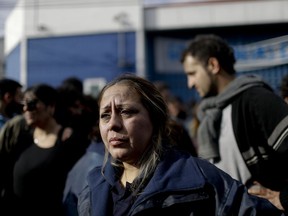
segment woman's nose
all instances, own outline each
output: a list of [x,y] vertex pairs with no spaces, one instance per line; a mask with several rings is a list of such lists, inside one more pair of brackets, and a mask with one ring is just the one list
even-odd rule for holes
[[112,130],[116,130],[116,131],[120,129],[121,129],[122,125],[122,119],[119,115],[115,114],[113,114],[112,113],[111,118],[109,122],[109,129]]

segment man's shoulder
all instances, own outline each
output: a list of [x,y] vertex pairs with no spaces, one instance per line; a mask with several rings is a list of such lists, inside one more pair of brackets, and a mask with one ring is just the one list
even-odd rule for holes
[[254,102],[252,103],[265,100],[263,101],[268,101],[272,98],[276,98],[277,100],[281,99],[279,95],[278,95],[273,91],[263,86],[254,86],[252,87],[247,89],[237,96],[235,101],[240,100],[248,102]]
[[26,123],[25,119],[23,115],[17,115],[13,117],[7,121],[7,125],[12,126],[22,124],[22,125],[26,124]]
[[[265,118],[268,122],[272,122],[268,119],[274,118],[275,124],[288,115],[288,107],[284,100],[278,95],[273,91],[264,87],[259,86],[257,87],[252,87],[248,89],[239,95],[232,103],[232,118],[234,123],[236,118],[241,117],[242,120],[245,116],[250,118],[251,117],[261,118],[261,122],[265,123]],[[233,118],[234,115],[234,120]]]
[[272,91],[271,89],[264,86],[253,86],[249,88],[244,91],[243,90],[243,94],[247,94],[250,95],[251,93],[256,94],[271,94],[276,95],[274,91],[273,93],[273,89]]

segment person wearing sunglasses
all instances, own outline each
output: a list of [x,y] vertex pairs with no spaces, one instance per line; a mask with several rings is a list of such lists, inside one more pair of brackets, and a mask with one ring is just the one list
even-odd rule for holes
[[23,108],[25,123],[29,129],[27,133],[22,133],[22,136],[18,138],[18,143],[8,151],[8,156],[9,168],[5,176],[10,176],[5,192],[4,199],[6,206],[12,215],[64,215],[62,208],[62,195],[67,174],[73,165],[80,156],[75,146],[75,139],[73,142],[73,132],[71,128],[62,126],[54,116],[57,110],[58,100],[58,91],[54,88],[46,84],[40,84],[29,87],[24,93]]

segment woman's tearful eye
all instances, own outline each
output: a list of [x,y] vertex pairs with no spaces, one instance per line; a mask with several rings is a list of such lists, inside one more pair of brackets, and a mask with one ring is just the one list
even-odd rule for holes
[[100,119],[103,120],[108,120],[110,118],[110,114],[106,113],[104,113],[100,115]]
[[138,113],[139,112],[135,109],[125,109],[121,111],[121,115],[124,116],[128,117],[133,116],[133,115]]

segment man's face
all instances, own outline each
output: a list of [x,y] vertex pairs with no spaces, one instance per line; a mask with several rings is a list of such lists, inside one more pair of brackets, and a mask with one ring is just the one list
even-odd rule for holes
[[14,96],[14,101],[17,103],[21,103],[23,98],[23,93],[20,87],[18,88],[17,89]]
[[16,90],[15,95],[10,95],[9,99],[7,100],[6,111],[7,114],[9,118],[11,118],[15,115],[17,114],[21,114],[23,111],[23,105],[21,104],[22,102],[23,94],[20,87]]
[[188,88],[195,88],[201,97],[204,97],[211,94],[215,89],[214,86],[214,81],[212,73],[205,67],[204,67],[202,63],[191,55],[187,55],[184,60],[183,65],[184,71],[187,76],[187,84]]

